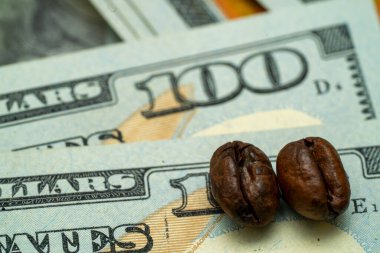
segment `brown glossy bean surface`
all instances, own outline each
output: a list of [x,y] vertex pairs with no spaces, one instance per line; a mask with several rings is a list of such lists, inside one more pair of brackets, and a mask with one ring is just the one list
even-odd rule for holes
[[275,174],[268,158],[261,150],[253,145],[237,141],[224,144],[215,151],[210,162],[210,172],[211,188],[213,196],[224,211],[231,217],[240,223],[251,226],[262,226],[272,221],[279,205],[279,192]]
[[350,185],[338,153],[332,145],[327,141],[318,137],[309,137],[298,141],[287,144],[279,153],[276,163],[277,175],[277,179],[284,199],[296,212],[308,218],[315,220],[325,220],[334,218],[343,212],[348,206],[350,198]]

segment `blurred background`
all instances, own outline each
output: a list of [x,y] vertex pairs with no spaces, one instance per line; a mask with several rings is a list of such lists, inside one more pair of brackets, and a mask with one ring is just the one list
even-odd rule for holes
[[[129,42],[141,39],[148,36],[157,36],[167,33],[176,32],[244,17],[278,9],[288,8],[312,2],[329,0],[286,0],[282,1],[274,0],[174,0],[128,0],[124,1],[110,0],[0,0],[0,65],[4,65],[32,59],[70,52],[120,42]],[[380,14],[380,0],[374,0],[374,1]]]
[[[154,29],[175,31],[209,24],[263,12],[265,8],[255,0],[225,0],[205,1],[201,0],[191,1],[174,0],[134,1],[126,1],[129,5],[120,5],[120,1],[58,0],[0,0],[0,65],[4,65],[51,55],[66,53],[123,41],[123,31],[124,27],[117,26],[120,19],[128,29],[135,33],[136,37],[141,38],[145,27],[141,27],[141,23],[153,23]],[[152,15],[144,14],[144,7]],[[156,36],[162,31],[156,31]],[[168,19],[168,13],[172,19]],[[154,2],[153,7],[150,2]]]

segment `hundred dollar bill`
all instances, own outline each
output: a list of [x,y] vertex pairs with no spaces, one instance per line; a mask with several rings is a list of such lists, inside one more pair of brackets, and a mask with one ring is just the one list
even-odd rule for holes
[[[379,50],[379,32],[375,14],[370,1],[329,1],[324,4],[311,5],[307,8],[294,9],[294,14],[290,18],[287,12],[278,12],[169,36],[159,39],[149,39],[137,44],[119,45],[27,63],[0,68],[0,150],[37,149],[165,139],[298,126],[330,123],[376,121],[380,104],[380,89],[377,71]],[[323,19],[312,14],[324,11]],[[254,35],[251,27],[255,27]]]
[[[328,252],[332,249],[336,252],[379,252],[380,200],[380,138],[377,122],[341,127],[317,127],[264,132],[257,134],[196,138],[181,141],[153,142],[87,148],[47,150],[40,152],[18,152],[2,154],[0,158],[0,252],[54,253],[67,252],[240,252]],[[334,220],[327,222],[309,221],[296,214],[285,204],[281,203],[274,223],[262,229],[248,228],[235,223],[223,213],[211,195],[209,181],[209,159],[216,148],[228,141],[241,140],[258,146],[268,155],[275,166],[276,155],[285,144],[308,136],[320,136],[330,141],[337,149],[349,178],[352,194],[348,209]]]
[[251,15],[266,11],[257,1],[238,0],[157,0],[153,1],[149,0],[124,0],[126,1],[110,0],[106,1],[100,0],[91,0],[91,1],[115,29],[125,41],[138,40],[145,37],[156,36],[167,33],[182,31],[205,25],[214,24],[226,20]]
[[122,41],[113,31],[101,16],[87,0],[59,0],[55,1],[45,0],[0,0],[0,65],[3,65],[58,54],[81,50],[88,48],[119,42]]

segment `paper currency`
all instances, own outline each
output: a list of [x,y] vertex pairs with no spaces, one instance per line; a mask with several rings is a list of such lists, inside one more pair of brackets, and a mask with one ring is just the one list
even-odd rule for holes
[[[377,69],[379,50],[379,33],[375,14],[369,1],[329,1],[324,4],[315,4],[305,8],[295,9],[296,15],[289,17],[286,11],[206,28],[184,34],[178,34],[159,39],[152,39],[128,45],[120,45],[28,63],[0,68],[1,81],[0,92],[0,141],[2,150],[92,145],[103,143],[115,143],[176,138],[204,135],[330,123],[373,121],[377,119],[380,100]],[[323,11],[324,19],[312,14]],[[345,8],[344,12],[336,11]]]
[[115,34],[103,19],[91,5],[87,0],[61,0],[57,1],[43,0],[19,0],[15,1],[11,0],[2,0],[0,3],[0,65],[8,64],[57,54],[70,52],[93,47],[119,42],[120,38]]
[[254,0],[236,0],[232,1],[228,0],[157,0],[153,1],[149,0],[128,0],[124,1],[112,0],[107,1],[99,0],[90,0],[92,2],[125,41],[139,40],[146,37],[155,37],[166,33],[170,33],[188,30],[190,28],[217,23],[222,21],[264,12],[265,10],[261,5]]
[[[0,252],[79,252],[254,252],[326,252],[332,249],[336,252],[379,252],[380,200],[379,190],[380,170],[380,139],[377,122],[337,127],[319,127],[265,132],[258,134],[196,138],[181,141],[155,142],[97,147],[85,149],[63,149],[39,152],[17,152],[0,155]],[[216,148],[225,142],[238,139],[256,145],[269,155],[274,165],[276,153],[288,142],[300,139],[307,136],[320,136],[329,140],[338,150],[350,181],[352,194],[348,209],[336,219],[329,222],[311,222],[292,212],[286,204],[282,203],[273,225],[260,229],[251,229],[238,225],[225,216],[212,198],[209,187],[209,159]]]

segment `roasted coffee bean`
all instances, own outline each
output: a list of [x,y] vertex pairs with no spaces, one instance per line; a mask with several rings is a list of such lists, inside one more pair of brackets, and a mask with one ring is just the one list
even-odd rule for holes
[[332,145],[327,141],[318,137],[309,137],[298,141],[287,144],[278,154],[276,165],[278,182],[284,199],[296,212],[308,218],[315,220],[325,220],[334,218],[343,212],[348,206],[350,198],[350,185],[338,153]]
[[262,226],[267,224],[273,220],[277,209],[279,205],[279,192],[275,174],[268,157],[259,149],[253,145],[237,141],[224,144],[215,151],[210,162],[210,170],[211,190],[215,199],[223,210],[231,217],[240,223],[252,226]]

